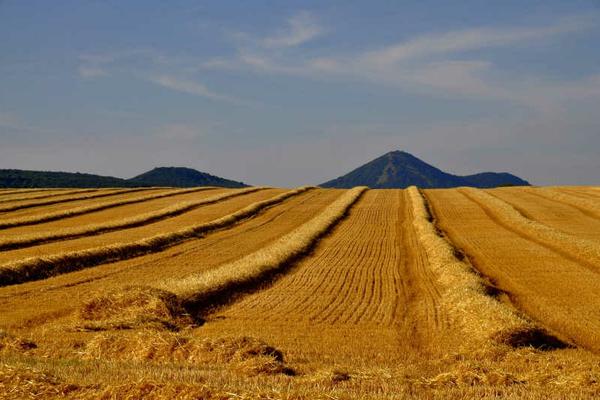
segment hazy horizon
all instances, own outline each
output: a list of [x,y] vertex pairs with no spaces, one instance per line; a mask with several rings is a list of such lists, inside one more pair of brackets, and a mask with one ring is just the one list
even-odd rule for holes
[[600,4],[596,1],[465,1],[457,4],[435,1],[404,2],[400,5],[380,1],[364,3],[300,1],[197,4],[191,1],[160,2],[156,1],[24,2],[0,0],[0,168],[78,172],[129,178],[158,166],[183,166],[255,185],[290,186],[321,183],[344,174],[392,150],[404,150],[446,172],[462,175],[488,171],[512,173],[535,184],[600,184],[600,118],[596,115],[600,105]]

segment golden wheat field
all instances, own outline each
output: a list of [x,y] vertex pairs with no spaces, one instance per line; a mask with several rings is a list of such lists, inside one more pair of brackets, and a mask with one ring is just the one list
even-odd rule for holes
[[313,399],[506,398],[510,399],[589,398],[600,397],[600,187],[539,187],[373,190],[362,187],[346,190],[305,187],[290,189],[259,187],[242,189],[194,188],[0,190],[0,398],[148,399]]

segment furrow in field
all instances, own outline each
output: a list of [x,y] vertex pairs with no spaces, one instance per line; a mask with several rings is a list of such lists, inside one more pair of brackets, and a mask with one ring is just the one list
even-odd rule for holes
[[[406,217],[403,223],[403,233],[401,240],[404,257],[409,260],[407,272],[403,277],[408,286],[412,288],[409,301],[417,306],[411,307],[402,322],[404,325],[403,332],[409,333],[414,331],[419,333],[422,342],[434,347],[441,335],[446,335],[449,342],[449,336],[455,335],[456,324],[451,324],[449,307],[444,307],[444,298],[442,294],[444,290],[464,290],[464,288],[454,287],[450,289],[443,287],[443,274],[436,270],[435,260],[427,254],[427,245],[419,235],[418,230],[415,226],[417,219],[414,203],[418,200],[416,207],[421,207],[422,197],[416,200],[410,197],[410,188],[407,192],[407,208]],[[410,336],[405,336],[405,340],[410,340]]]
[[[224,312],[222,316],[244,315],[246,311],[253,310],[251,315],[246,315],[250,319],[260,314],[263,321],[275,321],[281,319],[303,318],[307,321],[316,321],[322,312],[327,310],[327,306],[334,307],[334,301],[341,301],[347,298],[350,291],[354,292],[357,287],[351,288],[359,269],[346,267],[348,259],[359,260],[365,246],[357,246],[352,243],[345,248],[339,243],[340,231],[347,231],[350,221],[355,221],[355,215],[365,209],[365,203],[370,204],[378,197],[375,191],[368,191],[351,211],[347,219],[341,222],[329,237],[323,239],[316,248],[315,253],[299,263],[296,269],[280,280],[271,288],[248,297]],[[305,264],[309,263],[317,254],[321,254],[323,248],[327,248],[330,255],[330,268],[306,270]],[[369,233],[371,224],[354,225],[353,233],[357,238]],[[319,302],[323,295],[328,296],[328,302]],[[299,293],[298,288],[303,288]]]
[[467,188],[458,190],[485,210],[489,217],[504,227],[524,237],[560,254],[565,257],[575,261],[595,272],[600,271],[600,243],[571,235],[525,217],[509,204],[479,189]]
[[0,206],[0,212],[6,213],[30,208],[38,207],[84,200],[95,199],[128,193],[141,191],[156,190],[155,188],[139,188],[137,189],[120,189],[98,190],[101,193],[72,195],[64,195],[64,197],[59,199],[53,199],[49,200],[21,202],[18,204],[13,204],[2,206]]
[[520,188],[503,188],[499,189],[488,190],[487,193],[499,198],[513,207],[522,214],[528,218],[575,236],[600,242],[600,219],[591,217],[577,208],[570,205],[543,197],[537,196],[529,191],[525,191]]
[[[138,258],[120,261],[61,275],[48,279],[0,288],[0,309],[4,309],[2,325],[18,326],[24,323],[39,324],[62,317],[81,307],[82,302],[89,300],[91,296],[116,290],[126,285],[154,285],[158,280],[183,278],[195,272],[206,271],[234,261],[270,244],[313,217],[339,197],[343,191],[315,189],[300,194],[266,209],[250,219],[244,220],[229,229],[217,231],[199,240],[187,241],[158,253],[148,254]],[[267,190],[252,195],[265,195]],[[42,310],[38,304],[45,304]]]
[[[6,263],[0,266],[0,285],[9,285],[47,277],[90,267],[109,262],[136,257],[147,253],[158,252],[189,239],[194,238],[212,231],[230,226],[243,219],[251,217],[265,208],[272,206],[310,189],[305,187],[286,192],[262,201],[255,202],[245,207],[218,219],[201,223],[196,222],[181,228],[180,217],[191,218],[193,212],[148,226],[109,233],[95,237],[78,239],[57,244],[53,243],[36,247],[34,251],[42,249],[44,255],[21,259],[22,253],[33,249],[24,249],[0,253],[3,260],[6,254],[13,258],[11,262]],[[174,225],[175,230],[163,231],[163,225],[168,224]],[[47,249],[57,247],[60,252],[48,254]],[[114,236],[126,238],[126,241],[118,242],[113,241]],[[142,237],[136,240],[132,240],[133,232],[137,232]],[[88,247],[96,239],[101,244],[96,247]],[[78,250],[63,250],[67,246]],[[152,229],[157,233],[149,235]],[[195,211],[203,212],[204,208]]]
[[93,235],[142,226],[186,213],[200,207],[216,203],[234,197],[255,192],[265,188],[254,187],[245,189],[233,190],[193,201],[179,202],[165,208],[129,217],[97,224],[92,224],[52,231],[33,234],[27,234],[0,239],[0,250],[18,249],[55,241],[79,238]]
[[322,329],[314,326],[335,326],[343,332],[351,326],[368,331],[368,326],[376,326],[383,332],[389,329],[395,332],[392,339],[397,347],[401,343],[407,343],[428,351],[435,345],[432,339],[445,329],[446,320],[438,309],[439,292],[429,269],[423,267],[425,262],[420,248],[408,249],[415,237],[411,221],[411,211],[403,190],[370,190],[352,209],[346,219],[342,220],[330,235],[321,240],[315,250],[298,264],[296,268],[268,288],[251,295],[211,316],[207,325],[213,330],[224,331],[239,329],[259,330],[263,327],[289,326],[286,332],[303,329],[309,325],[316,332]]
[[157,193],[141,196],[137,195],[137,190],[132,191],[128,191],[120,195],[118,199],[106,202],[98,203],[94,201],[88,206],[89,200],[83,201],[84,205],[73,207],[73,204],[60,204],[58,209],[45,208],[35,213],[28,213],[28,215],[22,215],[16,216],[13,212],[10,219],[0,219],[0,229],[33,225],[82,215],[109,209],[115,207],[141,203],[156,199],[169,197],[191,192],[195,192],[214,189],[210,187],[202,187],[200,188],[165,190],[161,190]]
[[594,351],[600,351],[600,297],[600,282],[597,278],[597,274],[568,258],[516,233],[490,216],[482,206],[457,190],[431,190],[427,193],[436,215],[439,225],[456,245],[468,253],[482,273],[492,279],[496,286],[508,294],[515,305],[535,320],[559,334],[561,338]]
[[83,193],[97,192],[100,189],[81,189],[77,190],[51,191],[41,194],[37,193],[31,194],[26,193],[16,194],[14,196],[6,197],[2,197],[0,200],[0,204],[6,204],[4,203],[14,202],[36,200],[55,197],[67,195],[71,195]]

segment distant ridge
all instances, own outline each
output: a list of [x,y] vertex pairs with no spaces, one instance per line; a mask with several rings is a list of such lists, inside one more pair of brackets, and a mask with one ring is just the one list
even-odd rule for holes
[[503,173],[487,172],[465,176],[460,176],[447,173],[433,166],[406,152],[400,151],[392,151],[361,166],[345,175],[321,184],[320,187],[333,188],[348,188],[358,186],[367,186],[371,188],[405,188],[413,185],[423,188],[446,188],[464,186],[483,188],[489,188],[501,186],[528,186],[529,182],[509,173]]
[[189,168],[177,167],[159,167],[130,179],[125,179],[114,177],[80,173],[20,170],[16,169],[0,169],[0,188],[91,188],[114,187],[138,187],[157,186],[180,187],[211,186],[216,186],[232,188],[247,187],[244,183],[218,177]]

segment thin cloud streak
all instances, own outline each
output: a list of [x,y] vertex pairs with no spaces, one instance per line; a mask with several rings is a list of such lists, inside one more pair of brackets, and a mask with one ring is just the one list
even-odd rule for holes
[[271,48],[282,48],[298,46],[310,41],[324,33],[323,28],[318,25],[313,15],[307,12],[301,12],[288,19],[286,28],[275,35],[263,39],[261,43],[264,47]]
[[146,80],[162,87],[175,91],[203,97],[212,100],[226,102],[239,105],[247,105],[251,103],[241,99],[215,92],[211,90],[201,83],[187,79],[184,79],[168,75],[158,75],[154,76],[148,76]]
[[524,43],[547,38],[557,35],[566,34],[581,31],[591,27],[593,21],[588,17],[580,17],[561,20],[552,25],[532,28],[510,28],[498,29],[482,28],[447,32],[441,34],[421,36],[401,43],[388,46],[378,50],[368,52],[360,57],[359,62],[383,66],[405,61],[452,53]]

